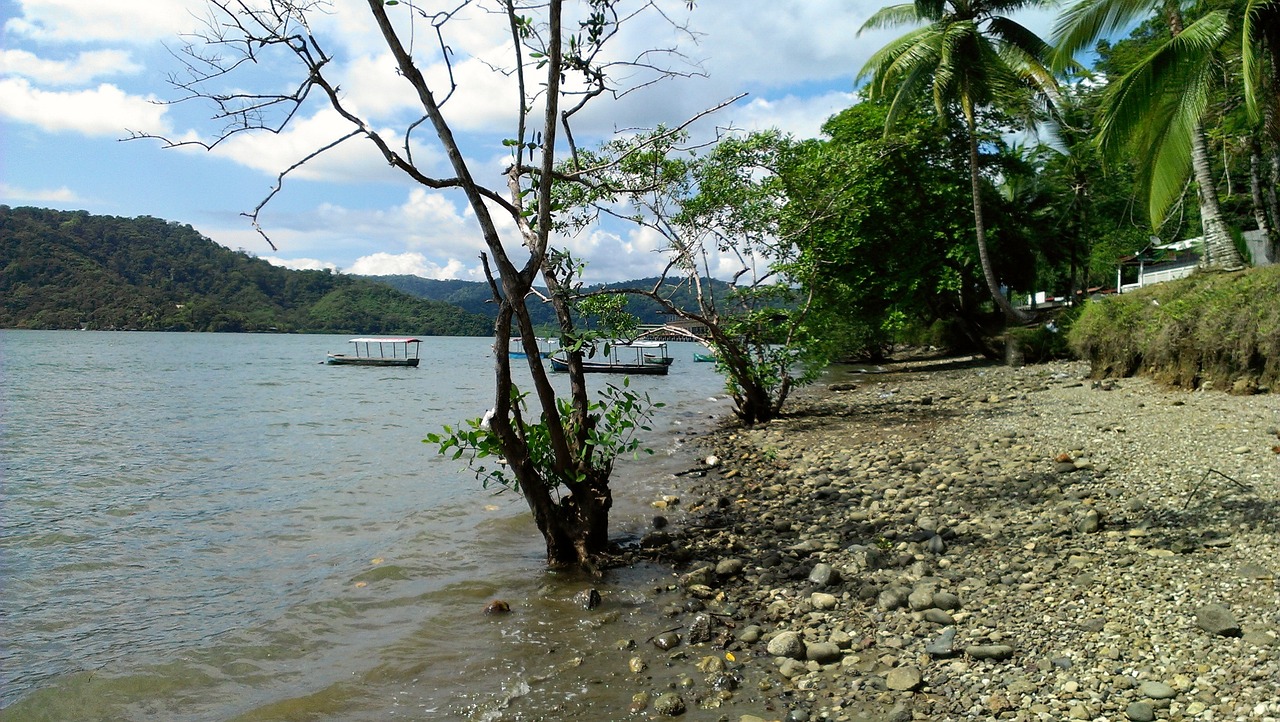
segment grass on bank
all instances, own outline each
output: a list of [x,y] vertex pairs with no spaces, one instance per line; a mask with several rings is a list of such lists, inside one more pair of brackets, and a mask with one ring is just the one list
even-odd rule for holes
[[1211,384],[1218,389],[1247,393],[1266,387],[1276,389],[1280,384],[1280,265],[1233,273],[1198,273],[1181,280],[1149,286],[1130,293],[1089,302],[1067,336],[1072,349],[1081,358],[1090,361],[1094,377],[1147,375],[1162,383],[1193,389]]

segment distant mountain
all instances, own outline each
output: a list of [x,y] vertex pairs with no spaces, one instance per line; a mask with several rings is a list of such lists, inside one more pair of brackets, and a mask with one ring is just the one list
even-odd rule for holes
[[[411,275],[365,276],[388,285],[399,290],[422,298],[454,304],[470,312],[496,318],[497,306],[492,301],[488,285],[482,282],[455,280],[433,280]],[[645,298],[633,296],[628,299],[628,311],[638,317],[642,324],[660,324],[669,319],[658,304]],[[667,282],[666,291],[679,308],[693,310],[697,309],[697,299],[690,290]],[[556,323],[553,309],[533,298],[529,303],[533,324],[540,326],[552,326]],[[659,280],[655,277],[591,286],[585,290],[607,288],[627,288],[652,289]],[[705,281],[720,302],[728,295],[728,284],[717,280]]]
[[450,304],[400,292],[364,278],[321,271],[294,271],[224,248],[188,226],[147,216],[128,218],[0,205],[0,328],[62,329],[73,328],[136,330],[324,332],[362,334],[383,333],[426,335],[490,335],[493,323],[485,315],[469,313]]

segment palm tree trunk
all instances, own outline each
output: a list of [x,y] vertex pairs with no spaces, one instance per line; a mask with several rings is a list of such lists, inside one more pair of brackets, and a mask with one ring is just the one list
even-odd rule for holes
[[[1280,220],[1273,215],[1272,210],[1268,205],[1264,191],[1262,150],[1260,141],[1256,136],[1251,139],[1250,158],[1250,190],[1254,211],[1255,222],[1266,238],[1269,250],[1280,246],[1280,228],[1277,224]],[[1275,253],[1269,253],[1267,257],[1272,257]],[[1280,259],[1272,258],[1273,262]]]
[[987,248],[981,200],[981,181],[978,162],[978,143],[976,131],[976,122],[971,108],[965,107],[965,112],[969,144],[969,160],[976,241],[978,247],[980,263],[989,292],[997,307],[1002,311],[1007,322],[1021,323],[1026,319],[1012,307],[1001,291]]
[[1204,249],[1201,260],[1202,268],[1232,271],[1242,269],[1245,265],[1225,222],[1211,168],[1207,141],[1201,124],[1197,123],[1192,135],[1192,165],[1201,213]]
[[[1226,270],[1237,270],[1245,266],[1224,221],[1211,164],[1207,142],[1201,122],[1197,122],[1192,131],[1192,150],[1191,155],[1193,174],[1197,187],[1197,194],[1202,221],[1203,249],[1201,264],[1203,268]],[[1183,30],[1182,16],[1178,3],[1174,0],[1167,0],[1164,9],[1171,34],[1177,37]]]

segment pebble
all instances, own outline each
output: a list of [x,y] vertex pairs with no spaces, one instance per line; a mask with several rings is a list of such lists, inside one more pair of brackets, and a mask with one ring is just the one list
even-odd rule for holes
[[[1273,504],[1280,494],[1275,455],[1250,453],[1264,429],[1280,427],[1274,396],[1168,392],[1143,379],[1082,385],[1088,367],[1072,362],[1014,368],[979,363],[869,380],[841,393],[796,391],[783,418],[755,428],[728,427],[710,434],[706,476],[681,478],[694,488],[674,489],[683,518],[642,540],[643,553],[678,566],[680,594],[706,607],[704,612],[664,598],[669,615],[654,626],[681,628],[663,664],[643,667],[645,689],[679,690],[683,701],[717,719],[877,722],[935,719],[1227,720],[1280,718],[1273,680],[1280,678],[1280,599],[1275,588]],[[654,697],[645,710],[663,717]]]

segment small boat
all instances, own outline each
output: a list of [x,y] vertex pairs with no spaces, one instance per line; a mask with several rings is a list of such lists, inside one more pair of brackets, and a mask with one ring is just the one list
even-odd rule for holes
[[698,362],[714,362],[718,360],[714,353],[698,353],[696,351],[693,355],[693,361]]
[[419,356],[421,339],[408,337],[371,337],[350,339],[350,343],[354,344],[355,354],[329,353],[325,363],[335,365],[392,366],[418,367],[420,360]]
[[642,341],[637,341],[625,347],[639,349],[642,354],[642,359],[644,363],[656,365],[670,366],[674,362],[674,358],[667,353],[667,344],[662,342]]
[[[657,342],[639,342],[631,344],[612,344],[602,361],[583,361],[583,373],[609,373],[639,375],[668,375],[670,358],[666,352],[666,344]],[[554,372],[568,372],[568,360],[561,356],[553,355],[548,358]],[[645,353],[657,349],[660,353]],[[634,359],[631,358],[630,351],[634,351]],[[659,359],[669,359],[665,364]]]
[[[524,349],[522,337],[515,337],[510,339],[508,354],[508,358],[517,358],[522,359],[527,358],[527,353]],[[553,346],[558,345],[556,339],[550,338],[537,338],[538,353],[543,358],[547,358],[551,356],[554,351]]]

